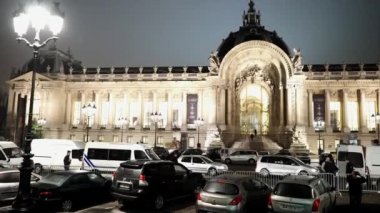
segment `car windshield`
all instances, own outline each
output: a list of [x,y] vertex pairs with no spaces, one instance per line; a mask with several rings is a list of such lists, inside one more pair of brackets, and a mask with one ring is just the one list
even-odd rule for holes
[[213,193],[227,195],[237,195],[239,192],[239,190],[237,186],[233,184],[221,182],[215,182],[211,181],[213,182],[208,182],[203,189],[203,191],[210,193]]
[[310,186],[292,183],[280,183],[278,184],[277,184],[273,192],[273,194],[281,196],[295,198],[308,199],[312,198],[312,191]]
[[5,154],[6,154],[8,158],[17,158],[22,157],[22,155],[23,151],[18,147],[13,147],[11,148],[4,148],[3,150]]
[[292,158],[292,159],[301,165],[305,165],[305,163],[297,158]]
[[61,186],[70,176],[66,174],[60,174],[55,173],[48,175],[42,178],[39,182],[40,183],[45,183],[54,185],[59,186]]
[[213,162],[210,158],[206,157],[202,157],[203,160],[207,163],[213,163]]
[[152,150],[150,149],[145,149],[146,152],[151,159],[156,160],[160,160],[159,156]]

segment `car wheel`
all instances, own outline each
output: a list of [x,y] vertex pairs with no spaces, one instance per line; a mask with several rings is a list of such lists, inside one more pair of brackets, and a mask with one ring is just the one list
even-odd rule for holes
[[226,160],[225,158],[225,163],[227,164],[231,164],[231,159],[227,158]]
[[36,164],[34,169],[34,173],[41,175],[40,174],[42,173],[43,169],[42,165],[38,164]]
[[213,176],[217,175],[217,170],[215,168],[211,168],[208,170],[208,174],[211,176]]
[[162,195],[158,194],[156,194],[155,198],[154,196],[153,205],[155,206],[153,206],[155,210],[161,210],[164,206],[164,197]]
[[256,161],[254,159],[250,159],[249,158],[248,163],[252,165],[256,164]]
[[260,174],[264,176],[268,176],[270,174],[268,170],[266,169],[261,169],[260,172]]
[[62,211],[66,212],[70,212],[73,208],[73,204],[72,200],[68,199],[64,199],[62,202],[61,207],[62,207]]
[[307,177],[308,173],[309,172],[304,171],[301,171],[297,174],[300,175],[306,175]]

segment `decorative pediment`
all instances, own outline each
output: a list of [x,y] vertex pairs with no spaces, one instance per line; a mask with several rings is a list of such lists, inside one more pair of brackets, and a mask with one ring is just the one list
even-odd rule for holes
[[[31,82],[32,78],[32,71],[29,72],[12,79],[8,81],[8,83],[25,82]],[[41,74],[37,73],[36,72],[35,80],[38,81],[42,82],[45,81],[53,81],[53,80]]]

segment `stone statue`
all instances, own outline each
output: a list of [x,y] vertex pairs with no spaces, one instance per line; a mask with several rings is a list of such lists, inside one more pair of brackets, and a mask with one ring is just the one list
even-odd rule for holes
[[217,53],[216,51],[212,51],[209,57],[210,71],[210,73],[215,74],[217,74],[219,69],[220,63],[218,55],[217,57]]
[[300,49],[297,49],[295,48],[293,49],[294,55],[291,59],[293,63],[295,70],[296,71],[302,71],[303,67],[302,62],[302,55]]

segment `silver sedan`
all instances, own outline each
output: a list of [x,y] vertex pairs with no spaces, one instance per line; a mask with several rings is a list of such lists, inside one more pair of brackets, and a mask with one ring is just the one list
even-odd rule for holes
[[226,164],[215,162],[210,159],[207,157],[200,155],[184,155],[178,158],[178,163],[180,163],[193,172],[200,173],[206,173],[212,176],[216,175],[222,172],[228,171],[228,167]]

